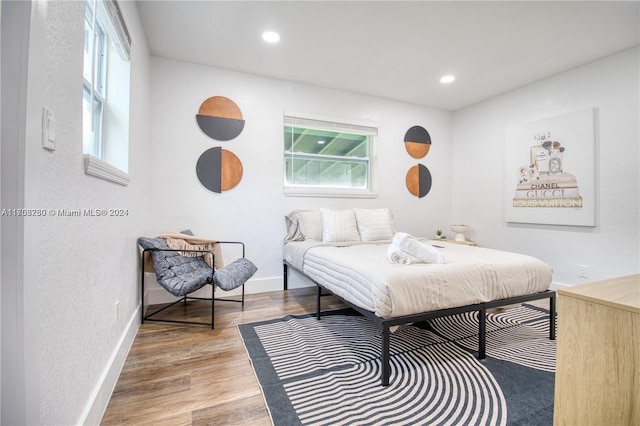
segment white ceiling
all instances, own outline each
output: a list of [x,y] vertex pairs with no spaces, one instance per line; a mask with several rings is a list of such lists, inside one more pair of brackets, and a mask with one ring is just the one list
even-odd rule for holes
[[[640,2],[636,1],[370,1],[162,1],[142,0],[138,5],[151,53],[156,56],[386,98],[427,106],[455,110],[624,50],[640,45]],[[275,30],[282,36],[279,43],[270,46],[261,40],[261,33],[266,30]],[[456,82],[443,86],[438,78],[449,73],[456,75]]]

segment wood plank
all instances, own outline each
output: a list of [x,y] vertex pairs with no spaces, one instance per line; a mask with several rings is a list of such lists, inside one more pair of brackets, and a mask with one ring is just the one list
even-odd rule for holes
[[[239,303],[216,302],[216,328],[212,330],[206,326],[197,326],[147,322],[140,327],[102,420],[102,425],[125,424],[184,425],[219,425],[237,424],[270,425],[271,421],[259,386],[237,328],[239,324],[315,312],[315,287],[247,295],[244,310]],[[167,314],[170,318],[200,317],[204,321],[209,313],[210,305],[202,301],[189,302],[187,310],[181,306]],[[322,299],[323,309],[339,309],[345,306],[331,295]]]

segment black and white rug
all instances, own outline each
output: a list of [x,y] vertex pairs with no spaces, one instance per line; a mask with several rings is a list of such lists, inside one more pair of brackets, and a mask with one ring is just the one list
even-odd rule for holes
[[240,332],[263,392],[274,425],[551,425],[553,418],[555,355],[555,341],[548,339],[548,311],[527,304],[499,314],[487,314],[487,359],[480,361],[476,359],[477,343],[477,313],[467,313],[398,328],[391,336],[391,367],[390,386],[380,386],[380,333],[372,322],[350,310],[325,313],[319,322],[313,315],[293,316],[257,323],[239,325]]

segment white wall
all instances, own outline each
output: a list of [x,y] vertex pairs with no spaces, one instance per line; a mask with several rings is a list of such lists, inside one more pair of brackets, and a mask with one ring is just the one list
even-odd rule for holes
[[[540,258],[553,266],[555,285],[571,285],[639,272],[639,164],[639,51],[635,48],[522,88],[453,113],[453,148],[452,153],[453,181],[452,194],[453,206],[452,221],[471,224],[470,237],[483,245],[495,248],[523,252]],[[503,152],[505,145],[505,131],[507,127],[584,109],[592,107],[597,108],[596,153],[596,187],[598,203],[595,227],[583,227],[513,224],[506,224],[503,208]],[[579,278],[579,265],[589,265],[589,278]]]
[[[126,187],[85,175],[83,168],[82,143],[82,82],[84,1],[33,2],[26,102],[26,123],[24,145],[24,207],[51,209],[129,209],[128,217],[64,217],[24,218],[24,280],[17,284],[23,288],[24,298],[25,379],[26,424],[98,424],[138,325],[139,295],[136,238],[146,227],[148,181],[146,163],[149,135],[149,57],[135,3],[121,2],[134,43],[131,71],[130,184]],[[56,133],[56,151],[50,152],[41,149],[41,112],[44,105],[55,113]],[[118,316],[114,307],[119,301]]]
[[[151,170],[151,225],[154,232],[176,231],[188,228],[198,235],[225,240],[243,240],[247,245],[247,256],[260,268],[247,287],[247,292],[282,289],[282,248],[285,231],[284,215],[293,209],[314,208],[388,207],[392,210],[398,229],[420,235],[434,235],[436,228],[449,228],[451,212],[451,120],[449,112],[344,92],[158,58],[152,58],[152,132],[153,148],[149,153],[148,165]],[[378,150],[379,196],[374,199],[287,197],[283,193],[283,111],[304,113],[379,124]],[[244,175],[237,187],[218,194],[209,191],[200,184],[195,173],[196,162],[203,151],[215,146],[220,146],[235,153],[243,163]],[[238,105],[246,122],[243,132],[233,140],[220,142],[209,138],[198,127],[194,119],[201,103],[210,96],[227,96]],[[429,131],[433,141],[429,155],[419,161],[411,158],[406,151],[403,142],[405,132],[414,125],[421,125]],[[421,199],[411,195],[405,187],[406,171],[419,162],[428,167],[433,177],[432,191]]]

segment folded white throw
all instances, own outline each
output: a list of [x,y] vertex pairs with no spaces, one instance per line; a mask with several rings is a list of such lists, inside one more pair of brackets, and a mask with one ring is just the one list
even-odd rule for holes
[[394,244],[390,244],[387,249],[387,254],[389,261],[393,264],[401,264],[406,265],[411,263],[411,258],[409,254],[404,252],[398,247]]
[[444,263],[444,259],[438,250],[434,247],[420,241],[416,238],[404,232],[399,232],[394,235],[392,242],[392,247],[394,245],[404,252],[426,263],[435,263],[440,264]]

